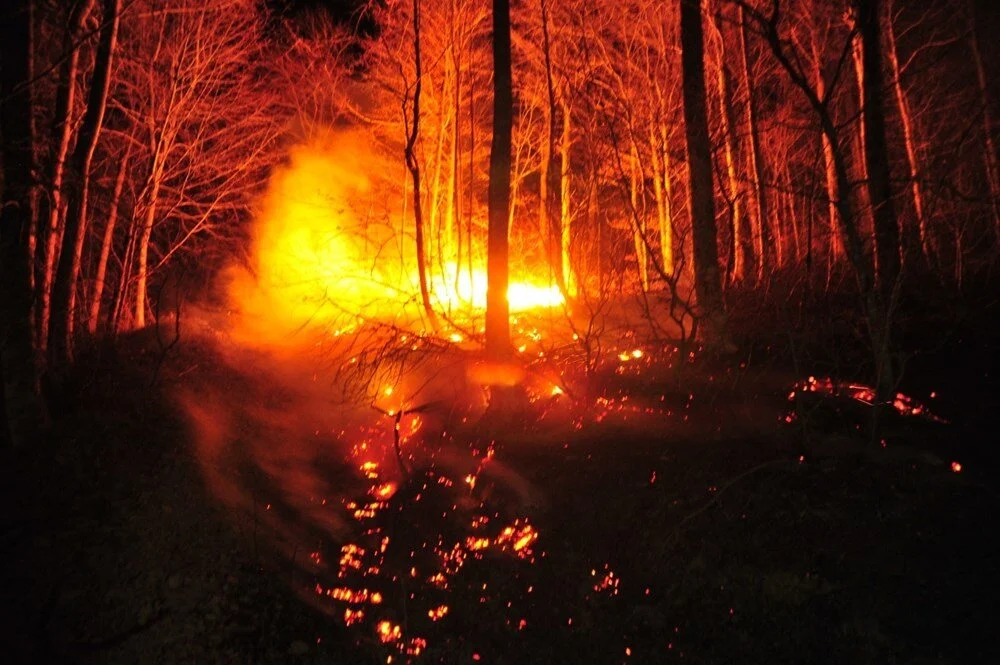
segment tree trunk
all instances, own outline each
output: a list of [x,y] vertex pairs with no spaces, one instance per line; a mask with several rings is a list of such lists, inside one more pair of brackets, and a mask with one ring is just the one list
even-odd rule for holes
[[120,163],[110,206],[108,221],[104,230],[100,254],[97,263],[88,319],[88,332],[92,335],[96,334],[100,318],[100,312],[105,284],[108,260],[117,224],[119,205],[130,158],[130,149]]
[[890,5],[886,20],[887,55],[892,69],[893,85],[902,127],[904,145],[907,159],[908,175],[920,249],[925,261],[930,262],[932,257],[932,247],[924,211],[923,194],[920,179],[920,170],[914,137],[912,118],[907,97],[901,83],[900,72],[892,14]]
[[[434,174],[431,188],[428,231],[431,237],[431,246],[433,253],[429,264],[437,266],[443,282],[443,253],[441,220],[442,216],[441,212],[442,198],[441,193],[444,150],[446,145],[445,138],[448,120],[447,115],[448,106],[444,102],[447,86],[447,75],[443,75],[438,98],[440,110],[437,129],[437,139],[434,160]],[[429,277],[430,280],[433,284],[433,278]]]
[[653,172],[654,195],[656,199],[661,253],[664,274],[672,276],[674,272],[672,215],[671,200],[672,191],[669,170],[670,166],[669,155],[666,145],[666,127],[661,117],[657,119],[656,126],[650,124],[649,139]]
[[486,353],[493,358],[507,357],[510,353],[509,304],[507,299],[508,281],[508,230],[507,226],[510,188],[512,119],[513,111],[511,68],[510,0],[493,0],[493,37],[494,93],[493,136],[491,146],[488,194],[488,248],[486,334]]
[[50,332],[49,347],[52,361],[58,364],[72,359],[77,282],[80,274],[84,240],[86,236],[91,164],[102,126],[110,83],[112,65],[122,0],[105,0],[99,41],[95,59],[94,71],[85,114],[70,163],[71,172],[78,180],[77,200],[69,205],[53,294],[53,308],[55,313]]
[[[839,231],[837,201],[837,178],[834,153],[835,146],[826,132],[821,132],[820,140],[824,163],[829,237],[828,271],[832,271],[833,267],[843,254],[843,247]],[[823,101],[826,96],[826,85],[821,65],[821,56],[815,48],[814,42],[814,54],[815,67],[814,72],[816,97]]]
[[64,205],[62,194],[65,166],[73,131],[72,115],[75,104],[76,82],[79,65],[80,43],[87,18],[96,0],[82,0],[73,11],[64,37],[63,48],[65,56],[60,72],[55,101],[53,151],[51,159],[49,214],[45,237],[41,286],[41,306],[38,335],[39,344],[43,353],[47,346],[52,303],[51,299],[58,251],[61,246],[62,231],[60,222]]
[[877,265],[877,279],[884,303],[888,305],[900,273],[900,248],[898,223],[891,188],[891,177],[886,136],[883,97],[883,83],[879,21],[879,0],[858,0],[859,17],[863,44],[864,76],[865,88],[864,123],[866,127],[865,153],[868,175],[868,189],[873,209]]
[[420,39],[420,0],[413,0],[413,26],[414,32],[415,78],[412,107],[413,116],[404,151],[407,167],[410,172],[413,184],[413,199],[418,276],[422,307],[432,327],[437,328],[437,320],[431,304],[428,284],[427,265],[421,192],[420,168],[415,148],[419,133],[420,109],[420,98],[422,83],[422,69]]
[[729,345],[719,269],[712,174],[712,163],[707,115],[701,0],[681,0],[680,24],[684,112],[687,152],[690,171],[690,206],[692,221],[695,286],[706,337],[712,342],[725,346]]
[[571,259],[572,225],[571,207],[570,154],[572,141],[571,128],[571,108],[564,90],[562,101],[562,129],[560,143],[560,249],[562,282],[564,295],[568,300],[575,292],[575,281]]
[[456,0],[451,1],[451,60],[454,73],[452,93],[452,130],[448,186],[447,215],[445,225],[446,242],[449,260],[455,258],[455,276],[442,275],[442,281],[453,276],[456,287],[456,293],[458,293],[460,253],[460,244],[457,231],[457,223],[461,216],[460,211],[461,201],[460,190],[461,186],[460,173],[460,150],[461,132],[460,128],[461,74],[461,64],[456,31],[457,11]]
[[555,158],[556,117],[558,109],[551,57],[551,46],[548,25],[548,0],[540,0],[543,43],[542,43],[546,80],[547,105],[543,109],[543,119],[545,130],[541,148],[539,224],[544,249],[551,276],[562,291],[566,291],[560,256],[561,238],[554,220],[553,201],[555,194],[559,189]]
[[1000,163],[994,142],[991,106],[985,70],[980,51],[978,29],[974,14],[975,0],[971,0],[970,5],[970,30],[969,43],[973,58],[983,109],[983,117],[986,173],[996,238],[1000,243]]
[[152,230],[155,222],[161,175],[159,172],[154,172],[150,190],[150,199],[144,213],[141,232],[138,238],[138,255],[136,267],[136,288],[133,324],[134,328],[141,328],[145,326],[145,316],[147,307],[148,271],[148,256]]
[[717,31],[719,39],[718,59],[719,59],[716,78],[722,141],[724,146],[725,172],[725,195],[730,211],[732,253],[728,274],[733,282],[741,282],[745,277],[746,266],[748,262],[747,240],[743,232],[742,197],[736,171],[735,139],[730,99],[730,84],[725,62],[724,39],[722,31],[722,15],[717,14]]
[[0,47],[0,130],[3,173],[3,190],[0,199],[0,445],[23,446],[35,440],[43,421],[41,403],[36,392],[35,355],[32,351],[30,282],[26,248],[27,228],[31,215],[29,207],[31,198],[33,149],[30,121],[31,113],[31,95],[29,86],[30,28],[29,0],[12,0],[6,9]]
[[636,255],[636,260],[642,293],[649,292],[649,285],[648,268],[649,258],[647,253],[646,222],[645,214],[640,208],[639,190],[644,177],[640,162],[637,148],[633,139],[630,143],[629,167],[630,203],[635,219],[633,238]]
[[[752,232],[757,260],[757,280],[761,283],[768,265],[768,248],[772,237],[766,192],[762,184],[760,173],[763,169],[764,161],[759,132],[754,81],[750,67],[749,44],[746,35],[746,19],[743,8],[739,6],[739,30],[743,83],[746,93],[745,118],[750,146],[748,153],[748,168],[754,207]],[[773,237],[776,253],[780,254],[781,238],[779,233]]]

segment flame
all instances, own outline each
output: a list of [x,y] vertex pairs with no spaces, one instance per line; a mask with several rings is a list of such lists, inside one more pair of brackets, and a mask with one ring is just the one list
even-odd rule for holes
[[[253,231],[252,269],[230,269],[229,296],[239,317],[238,335],[246,342],[279,342],[307,322],[333,328],[335,336],[352,330],[356,318],[390,321],[397,325],[420,324],[418,277],[414,244],[410,235],[411,218],[399,219],[401,207],[392,198],[402,196],[394,166],[383,160],[360,132],[339,132],[290,148],[286,166],[276,169],[259,204]],[[473,247],[473,265],[458,265],[453,240],[443,237],[428,246],[428,285],[432,306],[449,314],[449,320],[468,322],[481,315],[486,305],[486,271],[484,247]],[[509,283],[508,300],[512,312],[557,307],[565,303],[562,292],[548,280],[524,276]],[[456,343],[464,341],[464,336],[455,332],[450,339]]]

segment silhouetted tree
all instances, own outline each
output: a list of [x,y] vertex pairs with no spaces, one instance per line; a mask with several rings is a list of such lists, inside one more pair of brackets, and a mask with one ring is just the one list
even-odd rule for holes
[[684,112],[687,152],[690,171],[690,204],[692,215],[693,255],[696,290],[706,336],[715,343],[725,343],[727,334],[719,267],[712,174],[712,163],[707,114],[701,0],[682,0],[680,13]]
[[510,13],[509,0],[493,0],[493,35],[494,91],[493,137],[491,145],[488,202],[489,223],[488,230],[488,265],[486,327],[486,352],[493,357],[504,357],[510,351],[509,305],[507,298],[509,272],[508,259],[508,219],[510,200],[511,140],[513,108],[511,62]]

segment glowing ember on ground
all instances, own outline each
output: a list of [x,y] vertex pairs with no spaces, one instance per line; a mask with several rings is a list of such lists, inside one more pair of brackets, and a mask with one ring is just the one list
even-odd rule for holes
[[[876,392],[874,388],[861,384],[849,382],[836,382],[829,377],[821,378],[810,376],[806,380],[796,383],[788,396],[789,401],[794,401],[798,392],[823,394],[833,396],[845,396],[858,402],[870,406],[876,403]],[[928,412],[926,407],[914,399],[902,393],[897,393],[889,403],[901,416],[921,416],[935,422],[943,423],[948,422]]]

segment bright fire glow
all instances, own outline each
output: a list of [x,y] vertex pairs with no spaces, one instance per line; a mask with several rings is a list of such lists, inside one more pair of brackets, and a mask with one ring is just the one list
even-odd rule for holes
[[[382,162],[365,137],[344,133],[290,149],[286,166],[276,169],[259,206],[254,227],[252,270],[232,269],[228,288],[235,308],[245,315],[242,331],[248,340],[271,340],[309,322],[341,328],[346,317],[376,318],[402,325],[421,320],[419,286],[412,230],[412,213],[402,213],[394,198],[403,196],[392,167]],[[474,246],[472,266],[464,259],[459,266],[454,241],[445,235],[427,249],[429,289],[432,305],[453,320],[480,316],[486,303],[485,247]],[[562,292],[547,280],[512,276],[507,293],[511,312],[556,307],[564,302]]]

